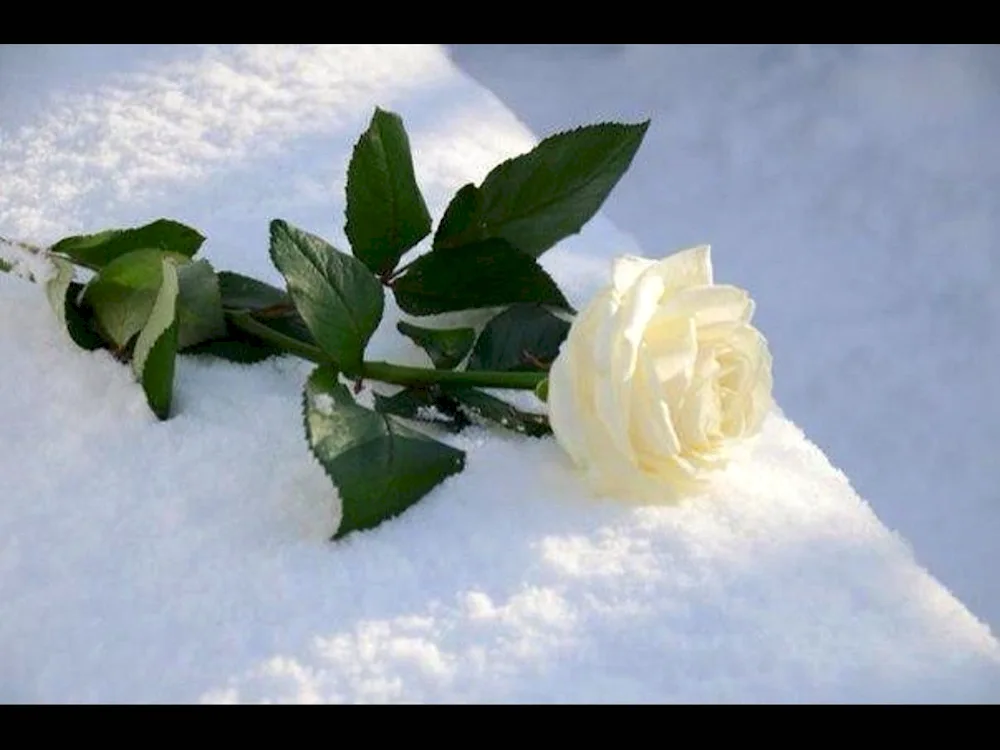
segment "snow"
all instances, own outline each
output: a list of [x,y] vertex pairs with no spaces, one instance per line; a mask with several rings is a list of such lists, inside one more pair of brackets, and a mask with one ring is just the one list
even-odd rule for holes
[[[933,555],[915,558],[906,537],[934,538],[934,528],[898,535],[882,516],[899,505],[891,483],[929,476],[929,466],[910,466],[905,480],[885,479],[881,506],[873,507],[780,410],[706,495],[679,506],[654,508],[588,498],[556,443],[475,429],[444,439],[469,452],[467,468],[394,522],[334,544],[328,541],[340,514],[334,492],[303,442],[299,400],[309,364],[288,358],[250,366],[184,357],[178,367],[174,419],[157,423],[127,369],[102,352],[81,352],[64,337],[37,286],[0,274],[0,700],[7,702],[515,702],[621,702],[996,701],[1000,696],[1000,645],[982,620],[991,604],[988,570],[963,578]],[[279,282],[266,254],[267,221],[280,217],[343,246],[343,181],[350,150],[377,104],[403,114],[414,147],[417,175],[435,217],[454,190],[553,130],[597,119],[572,113],[580,94],[567,87],[563,121],[529,130],[499,99],[460,71],[441,46],[126,46],[119,48],[0,46],[0,234],[40,243],[71,233],[171,216],[208,234],[203,254],[216,266]],[[775,340],[775,374],[783,407],[809,372],[824,369],[824,387],[845,378],[843,360],[869,328],[863,304],[854,318],[830,322],[807,294],[816,275],[854,279],[856,256],[827,257],[818,270],[786,248],[809,224],[802,214],[829,187],[808,170],[793,173],[801,200],[774,206],[750,188],[767,145],[785,136],[749,91],[728,116],[746,115],[742,162],[728,155],[674,140],[683,169],[658,179],[661,196],[678,184],[719,186],[719,158],[733,181],[725,215],[649,237],[656,220],[621,220],[629,204],[640,215],[649,204],[620,202],[543,259],[575,304],[606,282],[611,256],[627,252],[654,255],[697,241],[712,241],[720,279],[752,290],[762,329]],[[975,491],[985,474],[971,470],[937,495],[919,494],[926,509],[943,496],[954,514],[944,538],[995,519]],[[864,395],[895,387],[896,370],[882,374],[872,365],[851,410],[827,408],[815,429],[843,430],[871,455]],[[652,126],[694,135],[728,91],[726,76],[709,69],[706,93],[691,104],[691,123],[662,112]],[[420,352],[392,329],[399,313],[390,303],[371,357],[420,363]],[[649,187],[663,144],[653,127],[632,171]],[[610,52],[590,53],[563,66],[581,66],[608,96],[620,94],[598,75]],[[655,77],[631,76],[617,87],[646,97]],[[925,408],[940,417],[957,398],[938,389]],[[820,255],[847,231],[829,216]],[[898,421],[876,432],[920,438],[912,422]],[[641,48],[624,52],[649,64],[672,53]],[[615,119],[640,119],[634,102],[602,113]],[[785,211],[790,228],[762,221],[762,211]],[[741,236],[742,200],[759,230]],[[946,171],[964,153],[955,141],[948,163],[926,166]],[[786,76],[806,78],[816,70],[799,61]],[[995,225],[979,217],[982,237],[996,237]],[[777,86],[773,95],[797,111],[789,92]],[[560,100],[548,90],[537,114]],[[679,191],[670,200],[695,201],[694,192]],[[846,121],[838,138],[859,138]],[[954,579],[942,585],[937,564]]]
[[912,541],[918,559],[997,633],[1000,628],[1000,577],[994,575],[1000,531],[1000,474],[995,454],[1000,441],[1000,402],[995,385],[1000,359],[1000,219],[996,197],[1000,188],[1000,49],[995,45],[557,45],[450,45],[457,63],[496,93],[535,133],[605,117],[653,119],[631,171],[605,204],[605,214],[652,254],[705,242],[713,244],[713,261],[720,276],[767,298],[756,314],[779,363],[774,390],[783,408],[849,477],[886,525]]

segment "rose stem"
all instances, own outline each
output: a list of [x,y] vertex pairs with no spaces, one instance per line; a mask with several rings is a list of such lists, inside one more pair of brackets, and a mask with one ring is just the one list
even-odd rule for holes
[[[360,377],[403,386],[425,385],[437,383],[522,390],[532,390],[548,376],[543,372],[459,371],[440,370],[399,365],[378,361],[364,361]],[[255,320],[249,312],[228,313],[228,317],[234,325],[288,353],[318,364],[336,365],[334,361],[319,348],[284,335]]]

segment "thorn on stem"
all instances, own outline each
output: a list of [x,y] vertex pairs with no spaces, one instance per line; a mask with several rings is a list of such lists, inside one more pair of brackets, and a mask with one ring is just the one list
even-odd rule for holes
[[280,303],[257,310],[252,314],[259,319],[263,319],[283,317],[295,312],[295,308],[293,304],[289,303]]
[[549,370],[551,366],[551,361],[545,361],[536,357],[529,351],[525,349],[522,352],[522,357],[524,361],[541,370]]

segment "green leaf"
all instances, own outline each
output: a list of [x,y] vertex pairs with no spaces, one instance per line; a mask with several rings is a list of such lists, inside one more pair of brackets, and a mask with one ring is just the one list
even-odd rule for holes
[[449,385],[444,388],[445,393],[455,398],[469,413],[516,432],[534,437],[541,437],[553,433],[546,415],[522,411],[502,400],[475,388]]
[[522,252],[536,258],[562,239],[578,232],[598,210],[630,165],[649,125],[649,120],[635,125],[609,123],[587,126],[546,138],[528,153],[507,161],[492,170],[479,188],[473,217],[464,216],[469,210],[467,204],[461,213],[463,220],[455,222],[455,228],[447,231],[440,229],[435,239],[435,247],[450,248],[493,237],[504,238]]
[[150,315],[162,282],[162,270],[165,254],[157,250],[139,250],[115,259],[102,269],[86,286],[84,296],[87,303],[93,308],[97,322],[105,336],[120,349],[124,349],[130,340],[142,329]]
[[398,331],[412,340],[428,354],[436,369],[453,369],[466,357],[475,340],[475,330],[471,328],[443,329],[432,329],[419,327],[405,321],[397,322]]
[[9,273],[13,271],[14,267],[13,263],[6,260],[2,257],[0,257],[0,272]]
[[[183,352],[189,354],[207,354],[242,363],[258,362],[273,356],[281,356],[307,348],[313,350],[306,359],[323,354],[297,313],[281,318],[257,319],[248,311],[231,312],[226,321],[226,332],[221,336],[194,346]],[[257,327],[269,330],[274,336],[263,336],[246,330],[237,324],[240,319],[252,321]],[[278,338],[280,345],[272,342],[272,338]]]
[[451,250],[432,251],[416,259],[402,276],[394,281],[392,288],[400,308],[407,313],[417,316],[499,306],[520,302],[534,302],[570,310],[569,304],[551,277],[534,259],[519,251],[503,240],[493,239]]
[[307,439],[313,453],[339,491],[343,510],[342,519],[334,540],[354,531],[373,528],[383,521],[399,514],[423,497],[448,477],[464,469],[465,453],[443,444],[399,422],[392,417],[377,413],[356,404],[348,389],[338,382],[336,372],[329,367],[318,367],[309,377],[304,390],[304,417]]
[[134,373],[144,389],[149,406],[159,419],[164,420],[169,417],[178,340],[177,302],[179,291],[178,273],[173,263],[168,258],[161,258],[161,282],[148,320],[137,338],[131,364]]
[[436,249],[449,246],[449,239],[475,235],[474,225],[479,204],[479,190],[474,184],[468,183],[456,192],[445,211],[434,237],[432,247]]
[[61,258],[51,256],[51,261],[54,267],[54,274],[45,282],[45,290],[48,301],[60,324],[64,329],[67,325],[66,312],[66,296],[74,276],[74,268],[72,263]]
[[561,345],[569,333],[570,324],[538,305],[514,305],[497,315],[486,324],[475,344],[467,366],[467,370],[520,371],[545,371],[558,354]]
[[291,226],[280,219],[271,222],[271,259],[286,279],[289,292],[302,318],[318,344],[346,373],[353,374],[360,371],[365,347],[380,322],[384,307],[383,291],[381,285],[364,264],[351,256],[338,251],[319,237]]
[[78,264],[96,270],[100,270],[119,257],[137,250],[152,249],[175,253],[190,258],[196,254],[205,239],[197,230],[171,220],[160,219],[142,227],[131,229],[113,229],[94,234],[68,237],[61,240],[51,247],[51,251],[65,255]]
[[319,347],[317,342],[300,316],[294,312],[290,314],[272,318],[262,318],[254,316],[255,320],[283,336],[313,347]]
[[77,302],[84,288],[83,284],[72,282],[65,293],[65,303],[64,307],[66,328],[73,341],[84,350],[91,351],[108,346],[97,327],[93,309],[86,305]]
[[408,387],[389,397],[375,394],[375,407],[377,411],[409,419],[425,421],[453,432],[459,432],[472,423],[472,418],[491,423],[519,433],[535,437],[552,434],[547,417],[542,414],[523,411],[504,401],[473,387],[453,384],[431,384],[433,385]]
[[[223,309],[231,314],[247,312],[252,313],[254,320],[285,336],[314,347],[318,345],[286,292],[262,281],[235,272],[221,271],[217,273]],[[234,325],[227,318],[225,334],[185,350],[185,353],[212,355],[235,362],[248,364],[258,362],[273,356],[283,356],[285,351]]]
[[536,397],[543,402],[547,402],[549,390],[549,380],[546,378],[538,383],[534,390]]
[[[235,272],[221,271],[216,274],[218,281],[223,309],[231,316],[249,313],[258,324],[263,325],[283,336],[313,347],[318,345],[286,292],[259,280]],[[224,334],[185,349],[183,353],[214,356],[234,362],[248,364],[259,362],[271,357],[287,354],[284,350],[237,326],[227,316]]]
[[91,351],[104,346],[104,341],[95,329],[92,310],[79,305],[76,301],[84,285],[73,282],[74,266],[64,259],[53,256],[51,259],[55,267],[55,274],[49,278],[45,285],[46,296],[61,325],[73,341],[83,349]]
[[405,388],[390,396],[373,393],[375,410],[379,412],[412,419],[417,418],[420,409],[433,406],[433,400],[428,390],[423,388]]
[[226,328],[219,285],[215,272],[206,259],[180,265],[177,269],[179,291],[177,303],[178,315],[178,348],[182,350],[225,334]]
[[240,364],[254,364],[275,356],[284,355],[284,351],[233,325],[227,321],[225,333],[221,336],[198,344],[186,349],[183,353],[187,355],[203,355],[216,357]]
[[350,242],[353,254],[375,274],[385,276],[395,268],[403,254],[429,234],[431,229],[431,218],[416,181],[408,138],[399,115],[376,108],[369,127],[356,144],[348,170],[345,232]]
[[223,307],[232,310],[246,310],[255,312],[275,308],[279,308],[292,305],[291,299],[286,292],[256,279],[233,272],[221,271],[217,273]]
[[392,396],[374,394],[374,406],[377,412],[426,422],[443,428],[451,432],[459,432],[470,424],[470,420],[461,409],[458,401],[446,393],[437,385],[407,387]]
[[311,335],[298,318],[287,318],[258,320],[249,311],[229,313],[227,320],[233,325],[268,344],[280,349],[282,354],[291,354],[315,362],[327,363],[329,359],[313,340]]

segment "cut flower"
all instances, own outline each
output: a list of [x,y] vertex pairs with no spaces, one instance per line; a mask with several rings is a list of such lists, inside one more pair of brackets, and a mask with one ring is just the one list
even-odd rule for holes
[[771,356],[764,336],[750,324],[755,305],[747,292],[734,286],[714,284],[709,246],[687,249],[658,261],[627,255],[614,260],[611,284],[597,294],[576,319],[550,371],[548,389],[549,416],[556,439],[586,476],[588,483],[598,494],[631,497],[647,501],[671,501],[702,486],[711,471],[723,467],[733,444],[758,432],[772,402]]

